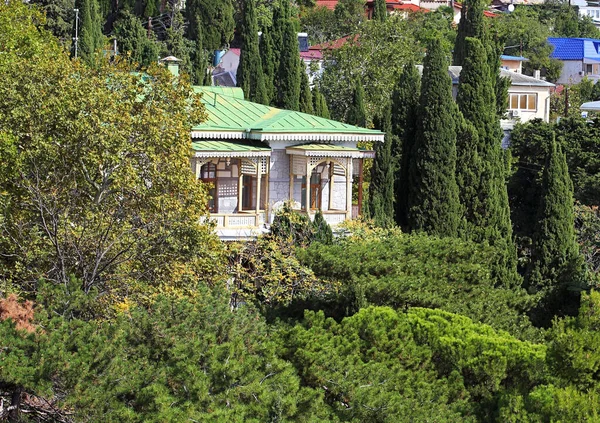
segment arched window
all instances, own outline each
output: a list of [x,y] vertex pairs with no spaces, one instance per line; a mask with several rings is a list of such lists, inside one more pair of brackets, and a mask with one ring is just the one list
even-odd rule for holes
[[211,184],[208,193],[210,197],[208,204],[208,208],[211,213],[218,213],[217,183],[216,177],[217,173],[217,166],[213,163],[210,162],[202,165],[200,173],[200,180],[205,183]]

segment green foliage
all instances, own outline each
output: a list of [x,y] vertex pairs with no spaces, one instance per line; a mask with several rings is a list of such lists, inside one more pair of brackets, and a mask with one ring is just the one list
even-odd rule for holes
[[268,94],[266,90],[265,79],[259,50],[258,27],[255,12],[255,0],[244,0],[244,4],[243,17],[241,31],[242,44],[239,64],[236,77],[237,85],[242,88],[246,99],[261,104],[268,104]]
[[453,52],[453,64],[457,66],[462,66],[468,53],[467,38],[471,37],[481,40],[484,38],[484,11],[486,7],[486,3],[482,0],[467,0],[462,3],[461,16],[458,26],[458,30]]
[[44,28],[48,30],[66,46],[70,46],[72,42],[75,16],[74,10],[75,6],[75,0],[34,0],[29,3],[37,5],[44,11],[46,18]]
[[365,107],[364,100],[364,90],[361,79],[359,78],[354,81],[353,90],[352,102],[348,110],[345,122],[361,127],[367,127],[367,120]]
[[313,107],[314,115],[328,119],[330,119],[330,115],[325,97],[324,96],[319,89],[318,85],[315,85],[312,91]]
[[318,6],[314,8],[305,9],[301,12],[300,19],[300,24],[302,31],[304,31],[308,34],[311,45],[321,44],[322,43],[333,40],[342,35],[339,32],[336,21],[334,11],[324,6]]
[[275,90],[275,82],[274,80],[276,71],[275,64],[273,40],[271,35],[271,31],[267,28],[263,32],[260,38],[259,49],[263,71],[266,95],[267,95],[268,104],[272,104],[275,98],[276,93]]
[[[594,274],[597,280],[600,275],[600,210],[596,207],[590,207],[577,204],[575,207],[575,227],[581,255],[583,256],[586,266],[591,276]],[[598,280],[594,283],[598,287]]]
[[78,48],[78,55],[84,63],[92,67],[96,66],[100,59],[98,56],[102,54],[100,50],[104,47],[105,39],[102,33],[101,26],[102,26],[101,17],[99,13],[97,0],[82,0],[78,5],[81,15],[81,24]]
[[322,210],[318,210],[315,216],[312,224],[314,236],[313,241],[328,245],[333,244],[333,233],[331,228],[329,224],[325,220],[321,211]]
[[313,102],[312,93],[310,88],[308,76],[305,67],[304,62],[300,58],[300,90],[299,111],[305,113],[314,114]]
[[119,17],[115,23],[114,30],[114,34],[118,41],[118,47],[120,54],[126,55],[132,61],[139,64],[143,67],[147,67],[157,62],[158,56],[158,49],[155,42],[147,38],[147,32],[143,27],[139,18],[127,10],[125,10],[120,13]]
[[301,71],[299,58],[299,50],[297,36],[294,25],[290,19],[286,19],[283,23],[282,43],[280,49],[280,56],[278,75],[278,107],[289,110],[299,110],[300,92],[300,85]]
[[396,223],[404,228],[408,226],[408,210],[409,172],[417,120],[417,108],[419,100],[420,86],[420,75],[414,64],[408,63],[404,67],[400,76],[397,81],[392,94],[392,132],[395,137],[392,147],[392,154],[397,166],[395,181],[395,215]]
[[541,195],[537,217],[536,229],[533,237],[531,258],[526,277],[526,283],[530,292],[540,292],[541,296],[540,312],[545,322],[550,316],[570,311],[570,296],[566,291],[567,287],[579,287],[583,285],[582,261],[576,241],[574,224],[573,203],[573,190],[565,157],[560,146],[553,139],[550,145],[543,174]]
[[204,48],[201,32],[202,31],[198,30],[198,37],[195,43],[195,48],[193,53],[192,72],[192,80],[195,85],[207,85],[211,85],[210,81],[206,84],[205,83],[207,79],[207,74],[210,72],[208,68],[209,62],[208,55]]
[[373,19],[382,21],[386,19],[387,19],[387,13],[386,0],[375,0],[374,3],[373,15]]
[[387,107],[387,112],[374,123],[376,127],[385,133],[385,140],[383,144],[376,142],[374,147],[376,156],[371,169],[371,181],[369,187],[369,210],[376,225],[386,228],[394,225],[394,178],[395,168],[392,156],[392,145],[394,141],[391,128],[391,107]]
[[298,252],[303,262],[310,266],[317,276],[341,283],[346,304],[353,304],[357,308],[367,304],[388,305],[398,309],[410,306],[437,308],[467,316],[477,321],[489,324],[495,328],[507,330],[515,336],[530,338],[536,336],[528,320],[522,313],[528,306],[528,297],[525,291],[519,288],[509,289],[501,286],[491,273],[499,252],[491,247],[452,238],[439,239],[422,235],[409,235],[393,232],[385,232],[366,237],[350,238],[332,246],[313,245],[305,251]]
[[447,65],[439,39],[434,39],[428,49],[428,54],[425,58],[418,111],[419,120],[417,122],[414,144],[409,172],[408,218],[410,229],[421,231],[440,236],[457,236],[460,219],[460,208],[456,178],[456,134],[455,121],[457,112],[452,95],[452,83],[447,71]]
[[366,18],[365,13],[365,2],[362,0],[339,0],[336,5],[334,10],[334,14],[338,29],[339,36],[351,35],[354,34]]
[[564,4],[559,8],[554,20],[554,32],[556,36],[571,38],[597,38],[600,34],[598,30],[589,17],[580,15],[577,9],[570,5]]
[[47,33],[34,27],[37,12],[16,2],[0,5],[0,94],[0,133],[4,142],[0,147],[2,159],[8,159],[0,178],[0,248],[4,253],[0,258],[0,273],[6,283],[28,293],[35,293],[38,280],[45,279],[57,284],[66,284],[75,275],[86,292],[96,289],[103,294],[104,305],[110,305],[128,296],[146,302],[153,294],[165,290],[191,294],[199,283],[216,283],[220,271],[221,246],[210,226],[199,223],[206,210],[206,192],[189,171],[189,127],[205,118],[203,106],[184,79],[174,84],[171,74],[162,67],[151,67],[144,78],[131,72],[125,62],[99,63],[95,70],[69,60]]
[[202,29],[202,38],[204,46],[207,50],[212,51],[228,46],[233,38],[235,26],[234,17],[234,9],[231,0],[190,0],[185,2],[185,14],[188,25],[188,38],[195,41],[198,37],[197,31]]
[[181,12],[175,12],[173,18],[172,24],[166,31],[166,37],[163,46],[162,56],[174,56],[181,60],[180,65],[180,70],[183,70],[189,74],[192,70],[191,57],[195,48],[194,42],[184,37],[185,25],[185,21]]

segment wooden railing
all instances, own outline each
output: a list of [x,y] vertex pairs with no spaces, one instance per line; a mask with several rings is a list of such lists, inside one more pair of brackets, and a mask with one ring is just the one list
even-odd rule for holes
[[209,218],[212,221],[216,223],[217,228],[257,228],[265,223],[265,215],[264,211],[260,211],[258,214],[249,212],[236,213],[230,214],[211,214]]

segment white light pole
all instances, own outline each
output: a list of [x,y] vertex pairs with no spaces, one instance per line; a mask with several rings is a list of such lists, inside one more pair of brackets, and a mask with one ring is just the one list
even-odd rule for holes
[[76,9],[73,9],[76,15],[75,30],[75,37],[73,38],[74,42],[74,57],[77,58],[78,52],[78,15],[79,9],[75,8]]

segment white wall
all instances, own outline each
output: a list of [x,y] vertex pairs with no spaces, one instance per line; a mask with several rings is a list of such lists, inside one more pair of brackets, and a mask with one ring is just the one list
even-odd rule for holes
[[557,84],[573,84],[581,82],[583,78],[581,74],[583,67],[582,61],[562,61],[563,65],[560,77],[557,81]]
[[526,111],[520,110],[519,113],[520,114],[519,119],[522,122],[526,122],[536,118],[542,119],[547,122],[549,121],[550,95],[548,87],[535,87],[511,85],[509,89],[509,100],[510,98],[510,93],[517,94],[521,93],[526,94],[532,93],[537,94],[537,107],[535,111]]

